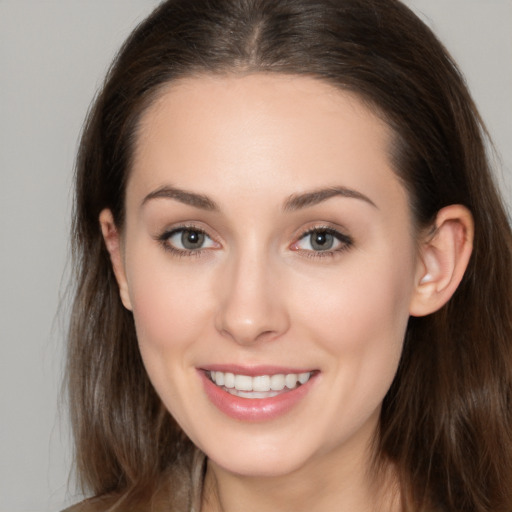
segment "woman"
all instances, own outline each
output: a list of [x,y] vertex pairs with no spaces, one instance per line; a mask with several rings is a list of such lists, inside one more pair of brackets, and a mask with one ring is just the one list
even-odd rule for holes
[[511,240],[509,224],[491,177],[484,149],[485,130],[456,66],[427,27],[395,0],[194,0],[165,1],[126,41],[88,118],[78,157],[74,230],[77,289],[71,326],[68,371],[78,471],[84,486],[96,496],[75,510],[260,510],[507,511],[512,509],[511,328]]

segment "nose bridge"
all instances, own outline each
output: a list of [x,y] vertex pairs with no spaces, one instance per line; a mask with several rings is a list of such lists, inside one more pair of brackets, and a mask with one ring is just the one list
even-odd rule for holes
[[221,298],[217,319],[217,328],[223,335],[228,335],[240,344],[247,344],[265,338],[269,339],[276,337],[287,329],[288,317],[285,305],[280,297],[276,264],[270,256],[269,251],[265,250],[255,241],[239,248],[231,254],[226,266],[222,281],[219,285],[222,289]]

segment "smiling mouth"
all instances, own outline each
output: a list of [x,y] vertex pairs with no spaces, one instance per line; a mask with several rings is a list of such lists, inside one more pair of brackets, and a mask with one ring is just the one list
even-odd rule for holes
[[295,389],[308,382],[312,376],[314,372],[308,372],[298,373],[250,376],[219,371],[206,371],[208,377],[214,384],[230,394],[240,397],[258,399],[270,398]]

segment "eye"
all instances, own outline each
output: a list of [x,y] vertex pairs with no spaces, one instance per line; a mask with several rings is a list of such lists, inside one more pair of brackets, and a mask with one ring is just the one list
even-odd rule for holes
[[315,228],[304,233],[298,241],[293,244],[292,249],[300,251],[308,251],[322,253],[330,253],[330,254],[349,248],[352,244],[352,240],[350,237],[330,228]]
[[181,227],[165,233],[160,238],[160,240],[166,249],[175,251],[180,253],[193,252],[197,252],[205,249],[217,247],[218,244],[211,239],[205,232],[199,229]]

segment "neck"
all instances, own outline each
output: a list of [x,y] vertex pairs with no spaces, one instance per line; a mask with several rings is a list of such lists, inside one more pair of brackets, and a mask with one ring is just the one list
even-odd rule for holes
[[327,456],[317,457],[292,473],[284,475],[260,476],[247,476],[230,473],[209,460],[204,487],[202,512],[259,512],[263,510],[274,512],[331,512],[335,510],[341,512],[368,512],[377,510],[381,512],[395,512],[400,509],[396,478],[390,464],[377,474],[371,470],[371,456],[355,457],[349,453],[344,456],[342,465],[338,453],[331,453]]

